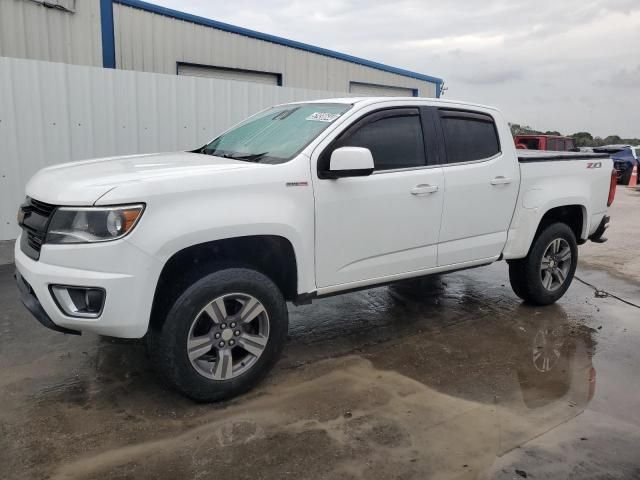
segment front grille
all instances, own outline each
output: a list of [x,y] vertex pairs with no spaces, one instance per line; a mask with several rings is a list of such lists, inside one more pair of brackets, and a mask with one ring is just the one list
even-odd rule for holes
[[27,241],[29,245],[33,250],[40,251],[43,243],[44,243],[42,237],[38,236],[35,232],[27,231]]
[[41,248],[45,241],[48,225],[51,217],[56,207],[52,205],[27,197],[27,198],[20,208],[24,215],[20,225],[23,230],[23,234],[21,238],[21,249],[26,255],[35,260],[39,259]]
[[42,202],[38,201],[34,199],[30,199],[30,209],[35,212],[43,216],[48,218],[51,214],[55,208],[55,206]]

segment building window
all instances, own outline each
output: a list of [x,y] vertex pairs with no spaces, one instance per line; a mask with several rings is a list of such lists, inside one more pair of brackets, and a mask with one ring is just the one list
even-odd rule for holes
[[372,84],[352,81],[349,85],[349,93],[361,96],[378,96],[401,97],[414,97],[418,96],[418,89],[385,85]]
[[248,70],[215,66],[178,62],[177,67],[177,74],[182,75],[230,80],[247,82],[251,82],[278,86],[282,86],[282,75],[278,73]]

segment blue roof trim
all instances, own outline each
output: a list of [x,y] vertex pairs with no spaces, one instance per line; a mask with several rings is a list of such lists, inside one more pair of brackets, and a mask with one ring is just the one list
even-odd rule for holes
[[194,15],[167,8],[139,0],[112,0],[116,3],[150,12],[233,33],[302,50],[321,55],[400,75],[436,84],[436,95],[439,96],[440,85],[444,83],[442,79],[394,67],[345,54],[300,42],[240,27]]

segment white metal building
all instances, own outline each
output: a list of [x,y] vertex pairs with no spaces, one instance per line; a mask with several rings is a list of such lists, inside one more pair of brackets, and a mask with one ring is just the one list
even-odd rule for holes
[[422,96],[439,97],[443,81],[438,78],[374,62],[314,46],[176,11],[138,0],[0,0],[0,56],[22,58],[148,72],[221,78],[282,86],[365,95]]

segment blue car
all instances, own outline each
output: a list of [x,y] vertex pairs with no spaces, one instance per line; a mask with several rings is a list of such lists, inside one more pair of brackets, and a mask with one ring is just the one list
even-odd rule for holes
[[614,154],[611,157],[614,163],[614,168],[616,169],[618,177],[618,182],[625,185],[629,183],[634,165],[637,166],[640,171],[640,147],[627,147]]

